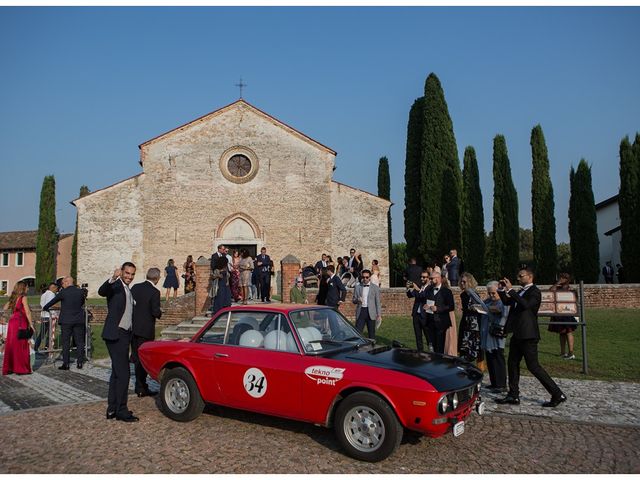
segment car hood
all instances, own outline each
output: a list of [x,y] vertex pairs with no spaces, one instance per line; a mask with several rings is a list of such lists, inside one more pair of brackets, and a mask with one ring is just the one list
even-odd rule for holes
[[331,358],[339,360],[373,366],[410,374],[425,380],[439,391],[451,391],[466,388],[480,382],[483,376],[482,372],[469,363],[459,358],[428,352],[424,352],[403,348],[380,347],[367,350],[351,351],[334,354]]

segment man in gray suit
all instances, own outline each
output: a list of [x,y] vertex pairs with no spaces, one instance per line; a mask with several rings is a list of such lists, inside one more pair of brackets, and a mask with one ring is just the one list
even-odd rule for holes
[[375,330],[381,320],[381,313],[380,290],[377,285],[370,283],[371,271],[366,269],[361,272],[361,282],[354,287],[353,301],[356,305],[356,329],[362,334],[366,323],[368,334],[368,338],[375,339]]

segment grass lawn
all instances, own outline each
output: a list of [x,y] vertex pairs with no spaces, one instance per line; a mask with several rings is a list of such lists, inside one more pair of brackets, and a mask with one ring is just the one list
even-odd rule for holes
[[[88,298],[86,303],[91,306],[98,305],[106,305],[106,298],[100,297],[95,298]],[[30,306],[40,306],[40,299],[41,295],[33,295],[27,297]],[[9,296],[0,297],[0,307],[4,306],[8,300]]]
[[[547,331],[547,325],[540,325],[541,339],[539,346],[539,361],[552,377],[640,382],[640,368],[636,362],[638,349],[640,342],[640,310],[624,309],[586,309],[587,334],[588,375],[582,374],[582,337],[580,327],[574,332],[576,360],[565,360],[559,357],[560,350],[558,334]],[[390,344],[394,338],[408,347],[415,348],[415,339],[410,316],[383,317],[383,323],[377,333],[377,343]],[[521,374],[528,374],[523,360]],[[508,355],[508,338],[504,356]],[[540,321],[548,321],[548,317],[541,317]]]

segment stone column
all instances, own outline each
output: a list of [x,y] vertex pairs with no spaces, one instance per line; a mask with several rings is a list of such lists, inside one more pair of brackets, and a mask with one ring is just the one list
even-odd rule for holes
[[299,274],[300,266],[300,260],[292,255],[287,255],[281,262],[281,274],[280,291],[282,303],[290,303],[290,290],[294,283],[295,279]]
[[202,258],[196,262],[195,269],[196,282],[195,295],[195,311],[196,315],[200,315],[205,309],[209,307],[207,303],[210,284],[210,277],[211,271],[209,258]]

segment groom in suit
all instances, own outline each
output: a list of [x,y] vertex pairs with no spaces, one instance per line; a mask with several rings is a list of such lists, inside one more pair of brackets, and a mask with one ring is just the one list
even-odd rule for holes
[[375,335],[376,323],[381,321],[381,313],[380,290],[378,286],[370,283],[371,271],[366,269],[361,272],[362,283],[355,285],[352,302],[356,305],[356,329],[362,334],[366,323],[368,334],[368,338],[375,339]]
[[450,289],[443,285],[440,271],[435,270],[430,273],[431,285],[426,291],[426,302],[425,306],[426,322],[434,352],[439,353],[444,353],[445,340],[447,328],[451,327],[451,322],[449,312],[453,311],[455,306],[453,295]]
[[325,304],[335,309],[339,308],[340,304],[344,303],[346,296],[346,288],[340,279],[335,273],[335,269],[334,265],[328,265],[326,270],[329,276],[327,279],[327,290]]
[[160,279],[161,273],[158,268],[150,268],[147,273],[145,282],[134,285],[130,290],[135,302],[133,313],[132,328],[132,356],[135,366],[135,391],[138,397],[152,396],[157,393],[150,391],[146,382],[147,373],[142,365],[138,356],[138,350],[141,345],[146,342],[155,339],[155,326],[156,320],[160,318],[162,314],[160,306],[160,292],[155,286]]
[[108,311],[102,334],[111,359],[111,372],[108,395],[107,419],[115,419],[126,422],[136,422],[140,419],[127,408],[127,400],[130,375],[129,364],[129,348],[131,341],[132,320],[134,307],[134,300],[129,287],[135,276],[136,268],[132,262],[125,262],[120,268],[116,268],[111,278],[104,282],[98,290],[99,295],[107,298]]
[[256,261],[257,273],[260,295],[262,302],[271,303],[270,297],[271,279],[271,259],[266,253],[266,248],[262,246],[260,255],[257,256]]
[[505,329],[505,333],[512,333],[509,349],[508,364],[508,376],[509,390],[507,396],[495,401],[499,404],[519,404],[519,390],[520,362],[524,356],[527,368],[542,384],[545,389],[551,394],[551,401],[543,403],[542,407],[555,407],[567,399],[558,386],[539,363],[537,346],[540,338],[537,316],[541,301],[541,292],[533,282],[534,276],[531,268],[524,268],[519,271],[518,280],[522,287],[521,291],[516,292],[508,278],[503,278],[500,282],[501,287],[498,292],[503,304],[510,307]]

